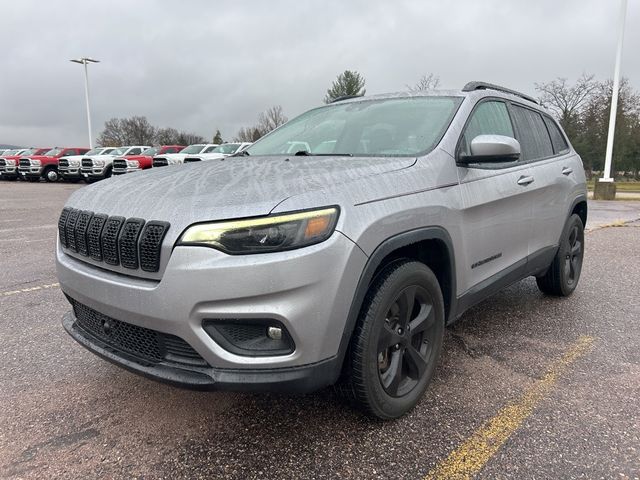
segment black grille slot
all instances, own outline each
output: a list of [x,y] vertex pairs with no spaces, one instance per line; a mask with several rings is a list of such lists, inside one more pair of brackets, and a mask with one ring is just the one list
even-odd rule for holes
[[138,254],[138,240],[144,224],[144,220],[135,218],[126,220],[119,236],[119,246],[120,260],[123,267],[131,269],[138,269],[139,265]]
[[159,272],[162,243],[169,228],[169,223],[157,221],[146,222],[142,219],[116,216],[110,217],[104,214],[95,214],[89,211],[82,211],[67,207],[62,210],[58,223],[60,242],[63,247],[89,257],[95,261],[102,262],[115,266],[119,265],[132,270],[141,269],[148,272]]
[[94,260],[99,261],[103,260],[101,245],[101,236],[104,225],[108,217],[102,214],[95,214],[89,223],[86,236],[89,256]]
[[22,167],[30,167],[30,160],[28,159],[20,159],[19,162],[19,166]]
[[207,362],[187,343],[179,337],[117,320],[94,310],[89,307],[69,298],[79,327],[86,332],[95,337],[115,350],[129,354],[144,360],[156,363],[163,361],[199,366],[208,366]]
[[61,244],[65,247],[67,247],[67,243],[66,224],[69,214],[71,210],[70,208],[64,208],[59,218],[58,224],[58,228],[60,240]]
[[69,163],[68,159],[60,159],[59,162],[59,167],[62,168],[67,168],[69,167]]
[[168,166],[168,160],[165,158],[154,158],[152,164],[153,167],[157,167]]
[[103,228],[101,239],[102,253],[103,259],[107,264],[114,265],[119,265],[118,238],[122,225],[125,219],[122,217],[109,217]]
[[79,215],[76,223],[75,232],[75,237],[76,249],[79,253],[83,255],[88,256],[88,251],[87,232],[89,224],[93,215],[92,212],[82,211]]
[[0,166],[6,166],[6,160],[4,159],[0,159]]
[[75,234],[75,228],[80,212],[80,211],[72,208],[69,212],[65,227],[66,235],[67,248],[72,250],[77,251],[77,248]]
[[116,170],[126,170],[127,166],[127,164],[126,160],[122,159],[115,159],[113,162],[113,169]]
[[93,167],[93,163],[92,159],[88,158],[83,158],[81,163],[82,167],[89,168]]
[[160,259],[162,242],[169,228],[169,224],[165,222],[152,221],[147,223],[142,233],[139,246],[140,256],[140,265],[143,270],[149,272],[158,272],[160,265]]

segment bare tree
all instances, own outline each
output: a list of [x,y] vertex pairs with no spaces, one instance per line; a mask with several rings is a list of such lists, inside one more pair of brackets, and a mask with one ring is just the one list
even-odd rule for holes
[[271,131],[287,122],[288,118],[284,115],[282,107],[283,106],[277,105],[271,107],[259,114],[257,127],[261,134],[261,136],[265,135]]
[[199,144],[206,143],[206,139],[203,136],[191,133],[185,132],[179,132],[175,143],[181,145],[186,145]]
[[177,140],[180,134],[178,130],[174,128],[169,127],[167,128],[159,128],[156,133],[155,143],[159,145],[173,145],[178,144]]
[[416,93],[439,88],[440,82],[440,78],[436,75],[432,73],[422,75],[416,84],[412,86],[410,85],[406,85],[407,90],[412,93]]
[[258,122],[255,126],[249,127],[242,127],[238,132],[234,138],[234,141],[241,142],[254,142],[274,129],[282,125],[288,121],[288,118],[284,115],[282,107],[279,105],[275,105],[262,112],[258,115]]
[[140,145],[149,145],[154,144],[167,145],[171,144],[186,145],[194,143],[204,143],[205,139],[199,135],[179,131],[174,128],[157,128],[149,123],[146,117],[136,116],[122,119],[114,118],[107,121],[103,130],[99,135],[97,140],[99,145],[105,146]]
[[123,119],[111,118],[105,122],[104,130],[99,135],[97,139],[97,143],[102,146],[118,146],[125,145],[128,139],[126,130],[123,124]]
[[565,130],[572,130],[575,126],[582,111],[599,86],[598,82],[594,80],[594,75],[583,74],[573,85],[569,84],[566,78],[558,78],[550,82],[544,83],[536,83],[535,88],[541,93],[540,98],[541,104],[551,111],[561,124]]

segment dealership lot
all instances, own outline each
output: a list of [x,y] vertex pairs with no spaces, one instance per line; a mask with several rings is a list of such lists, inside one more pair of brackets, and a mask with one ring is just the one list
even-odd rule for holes
[[[63,332],[59,318],[70,308],[57,286],[53,258],[57,217],[65,200],[79,185],[0,183],[0,339],[0,426],[0,478],[94,477],[199,478],[419,478],[468,473],[483,478],[640,477],[640,352],[640,252],[640,202],[592,202],[584,270],[579,288],[569,300],[542,297],[532,278],[516,284],[472,309],[446,334],[443,358],[432,385],[415,411],[396,422],[382,423],[370,421],[341,403],[331,390],[305,396],[253,395],[222,392],[193,392],[180,390],[137,377],[86,352]],[[620,228],[596,228],[621,221],[631,222]]]

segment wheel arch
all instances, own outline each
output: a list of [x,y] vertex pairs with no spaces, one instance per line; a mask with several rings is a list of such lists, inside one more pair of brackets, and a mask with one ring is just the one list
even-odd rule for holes
[[574,199],[571,205],[568,216],[571,216],[573,214],[577,214],[581,219],[585,228],[588,216],[588,212],[587,199],[585,195],[580,195]]
[[369,287],[382,269],[395,261],[403,259],[414,259],[422,262],[432,269],[438,280],[442,292],[445,309],[445,320],[447,324],[455,320],[457,307],[455,261],[453,244],[449,233],[442,227],[434,226],[417,229],[401,233],[382,241],[370,256],[362,272],[354,294],[341,340],[339,351],[340,364],[344,364],[346,355],[357,320]]

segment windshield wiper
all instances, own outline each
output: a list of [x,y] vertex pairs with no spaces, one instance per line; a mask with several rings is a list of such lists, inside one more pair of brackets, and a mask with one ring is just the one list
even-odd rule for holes
[[236,153],[230,156],[234,157],[245,156],[250,156],[250,153],[248,151],[244,150],[243,151]]
[[305,150],[301,150],[296,152],[294,155],[297,156],[346,156],[350,157],[354,155],[350,153],[311,153]]

